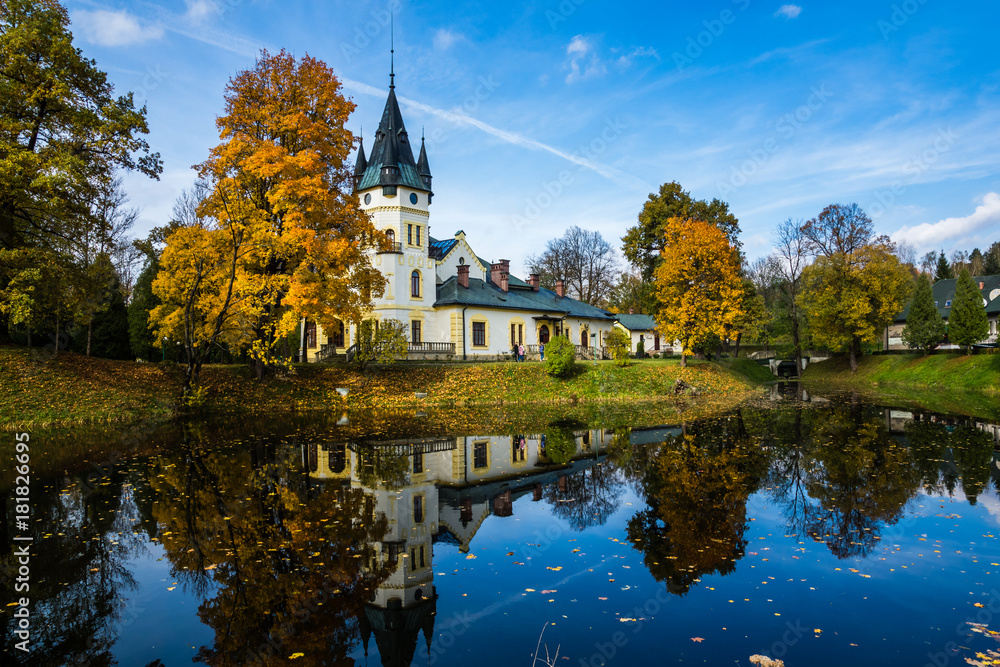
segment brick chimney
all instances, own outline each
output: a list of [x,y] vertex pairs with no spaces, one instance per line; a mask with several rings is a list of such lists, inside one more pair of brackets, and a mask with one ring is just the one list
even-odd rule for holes
[[500,273],[500,287],[502,291],[507,292],[509,291],[509,273]]
[[470,265],[460,265],[457,267],[458,271],[457,281],[459,285],[467,290],[469,287],[469,277]]
[[634,310],[633,308],[629,308],[628,314],[632,315],[633,313],[634,315]]
[[531,286],[533,291],[539,291],[540,281],[540,275],[536,273],[531,273],[529,279],[529,283]]
[[979,288],[980,290],[984,289],[984,285],[985,285],[984,281],[979,281]]
[[563,280],[556,280],[555,290],[558,297],[565,297],[565,286]]
[[505,259],[501,259],[497,262],[491,264],[490,279],[493,284],[499,286],[504,292],[508,291],[507,282],[507,277],[509,274],[509,267],[510,261]]

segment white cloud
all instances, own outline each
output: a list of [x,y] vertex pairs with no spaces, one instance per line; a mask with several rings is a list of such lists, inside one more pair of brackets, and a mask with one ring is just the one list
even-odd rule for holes
[[582,35],[578,35],[573,37],[565,49],[570,60],[567,66],[570,71],[566,78],[566,82],[570,83],[587,78],[605,74],[607,70],[601,61],[590,39]]
[[124,10],[116,12],[100,9],[91,11],[83,10],[76,12],[72,15],[73,23],[84,40],[90,43],[108,47],[132,45],[159,39],[163,34],[163,29],[159,25],[142,26],[137,19]]
[[1000,194],[991,192],[983,197],[982,204],[978,206],[972,214],[964,217],[948,218],[935,223],[926,223],[911,227],[905,226],[890,235],[895,240],[906,240],[919,248],[938,247],[948,240],[964,237],[1000,224]]
[[630,52],[629,52],[619,57],[617,62],[620,66],[627,67],[637,58],[644,57],[649,57],[659,61],[660,57],[657,51],[653,47],[634,47]]
[[783,16],[790,20],[798,17],[802,11],[802,7],[794,4],[784,4],[775,12],[775,16]]
[[433,44],[435,49],[444,51],[448,49],[457,42],[465,38],[461,33],[457,33],[447,29],[441,28],[436,31],[433,38]]
[[187,7],[185,18],[194,23],[200,23],[208,18],[220,13],[220,7],[212,0],[185,0]]

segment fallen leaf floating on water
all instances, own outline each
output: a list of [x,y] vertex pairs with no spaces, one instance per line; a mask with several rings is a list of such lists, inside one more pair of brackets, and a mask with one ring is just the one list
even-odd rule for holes
[[704,641],[704,638],[698,637],[693,637],[692,636],[691,641],[698,643],[700,643]]
[[299,658],[304,657],[305,654],[300,652],[296,652],[296,653],[291,654],[288,659],[295,659]]

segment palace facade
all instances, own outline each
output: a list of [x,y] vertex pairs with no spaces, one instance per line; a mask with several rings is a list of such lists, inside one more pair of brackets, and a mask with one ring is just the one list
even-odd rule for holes
[[[459,230],[447,238],[435,238],[430,235],[430,207],[433,197],[431,173],[423,137],[417,158],[405,127],[393,86],[390,82],[388,98],[370,152],[366,155],[363,138],[358,150],[354,173],[354,188],[363,210],[370,215],[376,227],[387,235],[388,243],[372,255],[372,262],[386,279],[385,295],[374,300],[372,320],[397,319],[405,324],[409,333],[408,358],[459,358],[496,359],[510,354],[513,345],[524,345],[528,355],[533,355],[554,336],[567,336],[585,357],[601,347],[616,321],[611,313],[566,296],[563,281],[557,280],[554,291],[541,287],[536,273],[523,280],[511,275],[509,259],[485,259],[475,252],[464,231]],[[300,358],[312,363],[343,354],[350,360],[356,329],[344,322],[333,332],[324,331],[316,322],[302,321]]]

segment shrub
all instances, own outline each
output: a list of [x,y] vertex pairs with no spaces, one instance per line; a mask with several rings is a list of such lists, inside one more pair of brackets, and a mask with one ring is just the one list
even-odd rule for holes
[[624,367],[629,365],[629,354],[630,342],[629,335],[621,329],[616,327],[606,336],[605,341],[607,347],[613,359],[618,366]]
[[640,359],[645,356],[644,349],[644,340],[641,336],[637,344],[636,351],[636,358]]
[[566,376],[575,366],[575,348],[570,340],[562,336],[557,336],[548,343],[545,348],[546,359],[545,362],[545,372],[550,375],[558,377]]

